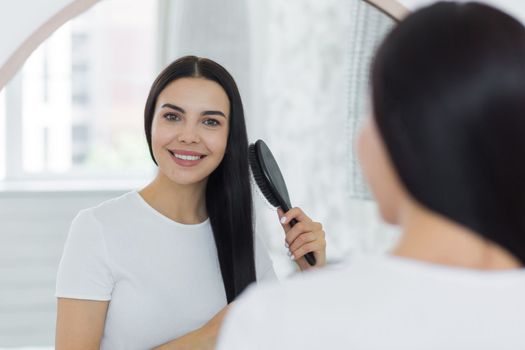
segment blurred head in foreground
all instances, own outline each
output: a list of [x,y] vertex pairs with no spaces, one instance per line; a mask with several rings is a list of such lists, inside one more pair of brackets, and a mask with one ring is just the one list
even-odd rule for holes
[[460,253],[462,241],[485,242],[475,257],[465,258],[464,265],[476,267],[476,258],[482,259],[487,250],[504,264],[524,265],[525,259],[525,146],[525,29],[521,23],[499,10],[477,3],[462,4],[442,2],[418,11],[399,24],[388,36],[379,49],[372,67],[372,95],[373,115],[364,126],[359,141],[359,152],[362,166],[385,222],[401,225],[406,236],[422,234],[414,231],[438,226],[443,232],[443,240],[452,231],[460,233],[464,239],[451,241],[450,254],[457,248]]

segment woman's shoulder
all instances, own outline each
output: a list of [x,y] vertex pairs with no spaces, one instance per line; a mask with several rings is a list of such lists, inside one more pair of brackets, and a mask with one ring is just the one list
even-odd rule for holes
[[123,213],[127,213],[128,217],[131,214],[129,210],[136,210],[136,206],[134,204],[138,198],[135,198],[139,195],[137,191],[131,191],[123,194],[117,197],[111,198],[100,203],[94,206],[82,209],[78,212],[77,217],[82,216],[93,216],[96,218],[100,217],[104,217],[118,215]]
[[134,215],[133,211],[137,210],[137,206],[134,204],[138,195],[138,191],[131,191],[121,195],[104,201],[94,206],[83,209],[79,211],[74,220],[74,221],[93,221],[102,222],[119,220],[119,219],[127,217],[128,218]]

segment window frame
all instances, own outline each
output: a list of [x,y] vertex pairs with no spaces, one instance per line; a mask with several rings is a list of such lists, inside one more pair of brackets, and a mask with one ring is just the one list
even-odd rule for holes
[[[127,188],[137,184],[141,184],[153,177],[157,168],[152,160],[150,168],[139,170],[113,170],[101,169],[96,171],[73,169],[63,173],[57,173],[49,171],[34,173],[25,171],[23,167],[23,131],[22,108],[22,73],[23,65],[22,63],[13,76],[0,90],[4,92],[4,125],[0,130],[3,134],[0,141],[3,139],[3,155],[0,155],[0,160],[3,164],[4,172],[0,172],[0,192],[10,188],[45,188],[45,183],[54,184],[62,182],[74,188],[77,183],[80,190],[86,183],[103,188],[115,185],[120,188]],[[156,66],[160,65],[160,55],[166,34],[157,28],[156,33],[157,37]],[[92,6],[86,6],[82,11],[70,13],[70,17],[66,19],[57,27],[61,27],[83,13]],[[155,17],[158,18],[164,4],[163,0],[157,0]],[[29,56],[51,36],[45,36],[28,55]],[[100,0],[92,1],[91,5],[96,4]],[[146,139],[144,135],[144,143],[146,146]]]

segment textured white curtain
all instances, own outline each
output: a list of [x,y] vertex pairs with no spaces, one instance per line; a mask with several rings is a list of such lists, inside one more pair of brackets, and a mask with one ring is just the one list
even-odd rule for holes
[[348,56],[349,78],[348,104],[349,108],[347,116],[347,153],[349,158],[347,164],[347,178],[350,197],[370,199],[370,194],[364,182],[360,168],[358,164],[355,149],[355,142],[362,121],[370,112],[370,102],[369,98],[370,86],[370,66],[375,51],[382,39],[394,24],[394,21],[375,8],[361,1],[350,1],[352,17],[348,38],[350,44]]
[[[267,142],[279,163],[288,186],[292,204],[301,207],[314,219],[323,223],[327,235],[329,260],[336,261],[354,252],[369,251],[385,251],[396,236],[379,223],[373,202],[362,198],[367,197],[354,156],[354,138],[359,122],[366,114],[368,83],[368,64],[374,48],[392,23],[391,19],[361,0],[237,0],[221,1],[199,0],[163,1],[161,21],[164,31],[163,65],[183,54],[203,55],[216,60],[230,70],[238,82],[245,105],[249,136],[252,141],[261,138]],[[257,230],[270,246],[278,273],[282,276],[290,273],[293,268],[285,252],[283,234],[276,215],[256,193]]]

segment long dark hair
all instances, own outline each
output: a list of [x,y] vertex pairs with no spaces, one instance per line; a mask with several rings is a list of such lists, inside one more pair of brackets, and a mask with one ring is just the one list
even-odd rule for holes
[[422,9],[409,16],[390,33],[381,46],[372,67],[373,108],[377,124],[391,159],[402,182],[413,198],[426,207],[470,229],[503,247],[525,264],[525,28],[519,22],[503,12],[479,3],[462,4],[441,2]]
[[238,89],[233,78],[222,66],[208,59],[191,56],[185,56],[173,62],[162,71],[153,83],[145,105],[144,123],[147,141],[152,159],[157,164],[152,151],[151,130],[157,98],[164,88],[173,81],[185,77],[198,77],[208,79],[217,83],[223,88],[227,95],[230,103],[229,132],[225,154],[221,164],[209,175],[206,191],[206,205],[212,228],[216,246],[224,285],[228,303],[232,301],[251,283],[256,279],[254,258],[252,196],[248,160],[248,140],[242,103]]

